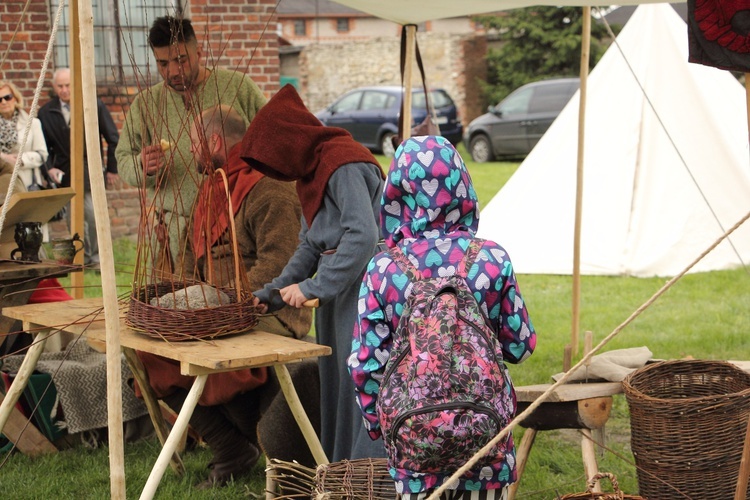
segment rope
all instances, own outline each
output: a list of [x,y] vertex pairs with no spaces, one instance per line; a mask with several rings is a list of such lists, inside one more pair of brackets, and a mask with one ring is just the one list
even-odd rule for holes
[[741,219],[720,237],[684,269],[664,285],[622,323],[618,326],[555,383],[549,387],[546,391],[530,404],[528,408],[518,415],[487,444],[481,449],[465,464],[461,467],[436,490],[426,500],[437,500],[445,490],[467,472],[499,442],[503,439],[522,421],[544,402],[558,387],[566,382],[577,369],[589,362],[591,358],[616,336],[693,267],[697,263],[739,227],[750,218],[750,211]]
[[[65,0],[62,0],[58,8],[48,43],[45,56],[39,76],[33,99],[28,122],[24,131],[20,150],[25,149],[29,133],[37,112],[39,96],[45,81],[45,77],[56,37],[57,30],[65,4]],[[0,214],[0,237],[2,234],[2,229],[5,225],[5,221],[9,207],[9,202],[13,194],[13,190],[22,161],[22,153],[18,153],[10,182]]]

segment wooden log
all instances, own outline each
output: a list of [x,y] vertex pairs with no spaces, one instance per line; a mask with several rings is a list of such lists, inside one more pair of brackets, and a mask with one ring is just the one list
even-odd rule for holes
[[[612,398],[608,396],[574,401],[543,403],[519,424],[523,427],[538,430],[550,430],[566,428],[575,429],[597,429],[602,427],[608,419],[612,408]],[[518,413],[525,410],[531,403],[518,402]]]

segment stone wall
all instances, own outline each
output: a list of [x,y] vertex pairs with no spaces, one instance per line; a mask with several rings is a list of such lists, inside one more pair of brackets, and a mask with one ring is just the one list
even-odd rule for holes
[[[392,36],[351,43],[310,45],[304,48],[300,56],[300,75],[301,93],[309,109],[315,112],[327,106],[343,93],[356,87],[372,85],[400,85],[401,81],[399,63],[400,37]],[[417,39],[425,70],[428,86],[442,88],[450,94],[458,106],[462,122],[466,124],[485,111],[476,80],[487,75],[484,60],[487,48],[485,36],[432,33],[417,33]],[[415,61],[413,84],[416,88],[422,84],[418,68]]]

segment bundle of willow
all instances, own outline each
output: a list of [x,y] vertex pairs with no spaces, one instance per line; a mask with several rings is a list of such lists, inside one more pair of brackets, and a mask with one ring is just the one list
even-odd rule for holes
[[315,470],[293,463],[271,459],[267,473],[276,486],[278,495],[273,498],[281,499],[302,498],[314,498],[318,500],[350,499],[389,500],[396,498],[394,483],[388,471],[388,467],[385,459],[367,459],[346,460],[318,466]]

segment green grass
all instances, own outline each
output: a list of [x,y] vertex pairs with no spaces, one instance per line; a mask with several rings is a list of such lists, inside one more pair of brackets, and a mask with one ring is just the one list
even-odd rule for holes
[[[750,344],[747,340],[750,327],[750,274],[742,269],[731,271],[691,274],[683,278],[623,330],[604,350],[647,345],[656,358],[750,359]],[[78,447],[52,456],[32,459],[16,453],[8,457],[0,472],[0,490],[11,488],[16,499],[59,498],[109,498],[109,489],[107,448],[92,450]],[[562,371],[562,350],[570,342],[572,295],[571,276],[521,275],[518,279],[538,335],[538,349],[526,363],[510,367],[515,385],[548,383],[551,375]],[[517,499],[549,500],[566,493],[585,491],[579,436],[576,431],[540,431],[530,455]],[[664,278],[599,277],[585,276],[581,279],[580,330],[593,332],[595,345],[623,322],[666,283]],[[264,488],[263,465],[258,465],[250,478],[216,492],[196,492],[191,486],[204,478],[210,454],[205,449],[185,453],[187,475],[179,479],[168,469],[155,498],[241,498],[259,494]],[[637,494],[637,482],[629,446],[630,424],[624,395],[615,396],[614,407],[606,431],[607,452],[599,458],[600,470],[615,473],[623,492]],[[129,499],[138,496],[160,449],[154,440],[126,445],[126,477]],[[492,163],[479,165],[466,161],[483,207],[514,171],[518,164]],[[117,268],[126,271],[132,261],[133,245],[125,240],[114,243]],[[86,271],[86,282],[97,286],[86,290],[86,296],[98,289],[97,274]],[[121,292],[129,290],[130,277],[123,271],[118,278]],[[513,432],[518,443],[524,430],[520,428]],[[387,168],[388,162],[379,156],[382,165]],[[466,160],[465,150],[459,149]]]

